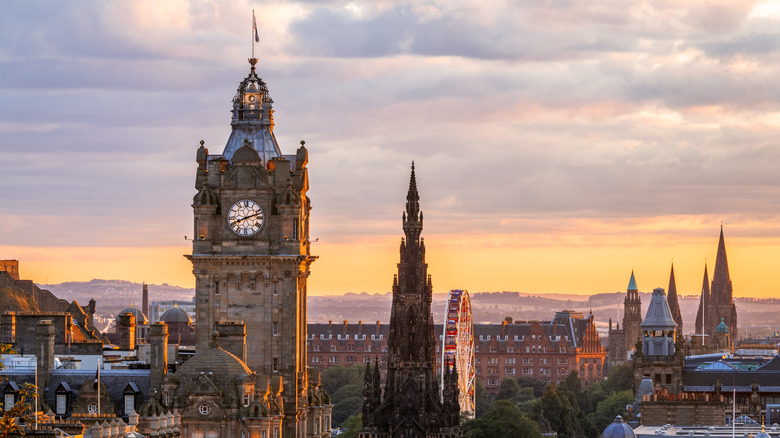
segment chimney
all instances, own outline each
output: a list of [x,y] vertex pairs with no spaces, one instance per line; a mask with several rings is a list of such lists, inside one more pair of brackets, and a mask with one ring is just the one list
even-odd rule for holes
[[359,320],[358,325],[358,334],[361,334],[362,336],[362,320]]
[[124,350],[131,351],[135,349],[136,331],[136,317],[134,313],[127,311],[129,312],[121,313],[117,318],[117,332],[119,336],[119,346],[120,350]]
[[162,322],[151,323],[150,338],[151,336],[151,353],[150,376],[150,384],[152,390],[160,388],[164,378],[167,373],[168,351],[168,327],[166,323]]
[[380,322],[378,319],[376,322],[376,335],[378,336],[380,333]]
[[36,327],[36,335],[40,350],[40,354],[37,355],[37,363],[38,385],[39,389],[42,394],[49,382],[51,369],[54,369],[54,356],[55,334],[55,327],[51,320],[40,320]]
[[344,320],[343,325],[343,329],[342,333],[343,335],[347,335],[348,329],[348,321],[346,320]]
[[142,311],[147,318],[148,320],[149,316],[149,311],[148,290],[148,285],[144,283],[143,285],[142,300]]
[[215,324],[215,329],[219,334],[217,340],[218,346],[245,362],[247,358],[246,333],[245,325],[243,322],[225,321],[220,321]]

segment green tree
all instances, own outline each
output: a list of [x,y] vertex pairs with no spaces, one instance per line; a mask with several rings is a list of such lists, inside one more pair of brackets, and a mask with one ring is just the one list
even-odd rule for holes
[[616,415],[626,416],[626,406],[632,403],[633,399],[633,390],[625,390],[618,392],[614,392],[604,400],[598,404],[592,420],[597,430],[603,431],[609,424],[613,422]]
[[358,438],[361,430],[362,430],[362,413],[357,415],[353,415],[346,419],[342,425],[346,429],[345,432],[340,435],[341,438]]
[[[3,404],[0,410],[0,437],[4,438],[16,435],[24,435],[24,431],[18,424],[18,420],[27,423],[31,422],[32,406],[28,400],[34,398],[36,391],[36,386],[32,384],[26,383],[21,386],[17,395],[18,397],[13,406],[7,409]],[[14,353],[8,344],[0,344],[0,354]],[[0,376],[0,384],[6,380],[6,376]],[[0,360],[0,370],[4,369],[4,364]]]
[[529,387],[533,388],[534,393],[534,397],[539,398],[542,396],[543,392],[547,385],[547,384],[544,380],[528,377],[519,377],[517,379],[519,386],[524,388]]
[[541,433],[536,423],[523,416],[518,407],[507,400],[499,400],[494,403],[486,414],[480,418],[466,421],[463,425],[462,430],[465,438],[512,438],[516,437],[541,438]]
[[606,379],[603,384],[606,393],[618,392],[628,390],[633,390],[634,382],[634,370],[632,364],[628,364],[618,365],[611,368]]
[[475,381],[475,417],[480,417],[484,415],[489,410],[490,406],[490,402],[488,396],[484,387],[481,382],[481,380],[477,378]]
[[327,393],[332,395],[336,393],[337,390],[344,386],[352,384],[355,385],[363,386],[364,367],[356,365],[351,367],[338,366],[332,367],[322,373],[321,378],[323,387]]
[[516,402],[519,397],[520,391],[521,389],[516,379],[511,377],[505,377],[501,380],[498,393],[495,400],[508,400]]

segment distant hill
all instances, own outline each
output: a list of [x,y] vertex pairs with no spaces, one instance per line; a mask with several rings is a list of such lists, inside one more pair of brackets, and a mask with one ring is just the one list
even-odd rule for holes
[[[622,303],[626,292],[599,293],[589,296],[585,295],[548,293],[534,294],[510,291],[496,292],[471,292],[473,322],[482,323],[500,323],[506,316],[516,320],[551,319],[558,310],[576,310],[586,315],[592,311],[601,330],[605,330],[611,317],[615,324],[622,315]],[[384,323],[389,322],[392,299],[391,293],[370,294],[363,292],[332,296],[308,296],[308,318],[310,322],[342,321],[373,323],[378,320]],[[93,296],[97,301],[97,313],[101,316],[112,316],[131,305],[140,308],[142,300],[142,284],[121,280],[106,280],[96,279],[86,282],[70,282],[39,286],[51,291],[58,297],[70,301],[75,299],[84,306]],[[736,298],[741,336],[761,336],[780,330],[780,321],[776,316],[780,311],[780,299]],[[171,300],[191,301],[194,296],[194,289],[164,284],[149,284],[150,301]],[[692,334],[698,305],[698,296],[681,296],[680,305],[686,334]],[[446,294],[434,294],[432,308],[435,323],[443,322]],[[643,317],[650,300],[651,293],[640,292]],[[13,299],[0,295],[0,306]]]
[[31,311],[38,311],[38,308],[35,302],[31,301],[26,293],[12,287],[0,287],[0,313],[8,311],[26,312]]
[[[82,305],[86,305],[93,296],[97,303],[96,314],[103,316],[114,315],[124,309],[130,307],[132,302],[134,307],[142,307],[142,284],[123,280],[112,280],[94,279],[87,282],[68,282],[48,285],[40,284],[39,287],[49,290],[58,297],[69,301],[76,300]],[[189,301],[193,299],[195,291],[191,288],[183,288],[164,283],[162,284],[149,284],[149,301],[176,300]]]

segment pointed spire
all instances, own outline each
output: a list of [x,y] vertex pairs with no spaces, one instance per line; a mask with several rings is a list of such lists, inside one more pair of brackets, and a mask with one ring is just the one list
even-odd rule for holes
[[709,308],[710,294],[710,286],[706,261],[705,266],[700,301],[696,319],[696,334],[706,334],[706,325],[707,313]]
[[634,272],[632,269],[630,280],[627,289],[629,291],[636,291],[638,290],[635,278]]
[[422,230],[422,213],[420,212],[419,197],[416,180],[414,162],[412,162],[410,179],[408,193],[406,199],[406,208],[403,217],[403,227],[406,237],[407,244],[411,245],[417,243]]
[[678,337],[682,337],[682,331],[683,323],[680,310],[677,294],[673,263],[671,269],[668,292],[667,297],[667,301],[672,317],[677,325],[677,333]]
[[731,283],[726,252],[723,228],[721,225],[716,261],[712,280],[711,297],[716,305],[725,304],[731,304]]

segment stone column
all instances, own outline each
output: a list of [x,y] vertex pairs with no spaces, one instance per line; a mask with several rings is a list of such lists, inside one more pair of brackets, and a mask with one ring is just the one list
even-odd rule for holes
[[160,389],[164,378],[167,373],[168,349],[168,327],[166,323],[160,322],[152,323],[150,332],[151,344],[150,382],[152,391]]
[[50,372],[54,367],[55,327],[51,320],[40,320],[36,327],[36,335],[38,346],[38,350],[36,353],[37,358],[38,390],[39,394],[43,395],[45,389],[49,382]]

